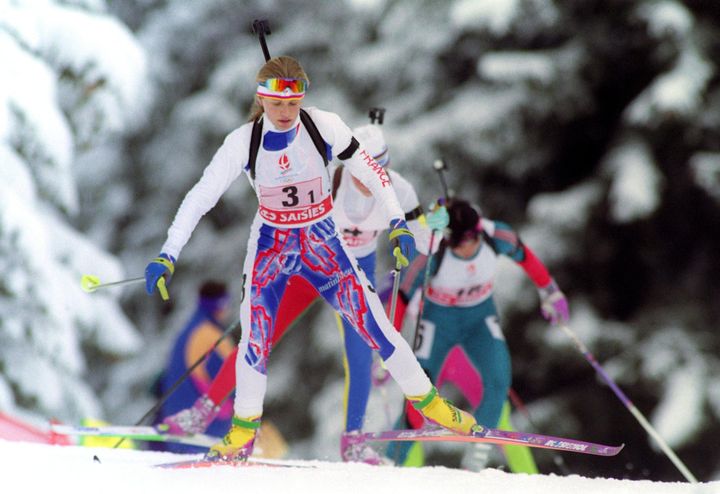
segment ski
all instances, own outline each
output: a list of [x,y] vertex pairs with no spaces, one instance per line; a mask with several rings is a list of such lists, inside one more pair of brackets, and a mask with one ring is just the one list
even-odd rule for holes
[[624,444],[613,446],[566,438],[542,435],[533,433],[507,431],[483,427],[468,435],[459,435],[443,429],[396,430],[377,432],[367,432],[362,434],[361,438],[368,442],[383,441],[439,441],[462,442],[483,442],[504,445],[521,445],[536,448],[550,449],[560,451],[603,456],[615,456],[623,449]]
[[204,447],[211,447],[222,439],[204,434],[173,435],[166,432],[159,427],[153,426],[120,426],[116,425],[102,426],[80,426],[61,424],[51,424],[51,430],[57,434],[73,436],[84,436],[113,437],[149,441],[165,442]]
[[203,468],[224,466],[239,467],[255,467],[259,466],[289,468],[315,468],[315,466],[306,462],[270,459],[252,457],[245,460],[234,460],[210,459],[203,457],[198,459],[194,459],[158,464],[154,465],[155,468],[174,469],[182,469]]

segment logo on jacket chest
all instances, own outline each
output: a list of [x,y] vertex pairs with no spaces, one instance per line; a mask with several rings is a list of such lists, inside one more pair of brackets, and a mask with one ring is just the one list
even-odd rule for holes
[[283,174],[290,170],[291,163],[290,165],[290,160],[287,154],[286,153],[282,153],[279,158],[277,163],[280,169]]
[[477,271],[477,267],[473,264],[469,264],[466,268],[466,274],[468,278],[472,278],[476,276]]

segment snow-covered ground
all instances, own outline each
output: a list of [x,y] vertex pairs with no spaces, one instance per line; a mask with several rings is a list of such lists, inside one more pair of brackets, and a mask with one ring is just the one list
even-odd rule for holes
[[720,481],[697,484],[588,478],[573,476],[509,474],[493,468],[477,473],[439,467],[414,468],[374,467],[365,465],[315,461],[298,463],[311,468],[280,468],[264,466],[244,467],[221,467],[175,470],[152,468],[156,464],[186,459],[194,456],[124,449],[103,449],[78,446],[56,446],[0,440],[0,483],[2,492],[62,492],[102,494],[124,493],[217,494],[233,492],[257,493],[310,494],[370,494],[416,492],[426,494],[443,492],[462,493],[544,494],[720,494]]

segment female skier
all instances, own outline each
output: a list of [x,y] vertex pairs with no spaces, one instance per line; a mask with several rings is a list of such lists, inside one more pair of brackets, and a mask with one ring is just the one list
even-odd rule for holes
[[[469,434],[475,424],[474,418],[441,398],[419,365],[410,348],[388,320],[381,303],[365,275],[343,243],[332,218],[331,180],[325,164],[335,156],[370,190],[385,212],[397,262],[405,266],[414,252],[414,241],[386,172],[359,144],[349,128],[336,114],[313,108],[301,111],[301,102],[309,82],[304,70],[294,58],[284,56],[272,58],[264,64],[256,78],[256,107],[250,122],[230,133],[205,170],[201,179],[186,195],[168,232],[168,237],[159,254],[146,268],[146,289],[151,294],[157,289],[162,290],[174,270],[174,263],[201,217],[212,208],[234,180],[244,171],[258,196],[259,208],[252,224],[244,267],[240,318],[243,331],[236,361],[236,385],[243,393],[236,393],[232,426],[221,442],[209,449],[208,458],[242,460],[251,455],[262,415],[267,383],[267,367],[279,306],[290,277],[297,274],[309,281],[329,304],[352,325],[366,344],[378,352],[390,373],[406,396],[429,421],[461,434]],[[261,137],[258,148],[253,135]]]
[[[379,234],[387,228],[384,212],[367,187],[349,173],[348,169],[341,165],[334,168],[332,175],[332,195],[334,199],[333,218],[349,250],[355,257],[371,284],[375,286],[376,254]],[[379,464],[388,462],[365,442],[357,439],[363,426],[371,385],[372,351],[346,320],[340,319],[340,329],[344,346],[345,390],[345,430],[341,439],[341,456],[343,460]],[[430,228],[443,231],[449,221],[445,207],[439,208],[425,216],[413,186],[397,172],[387,169],[390,161],[388,148],[381,129],[378,125],[369,124],[354,129],[353,133],[360,143],[387,172],[405,215],[405,219],[417,242],[418,250],[425,255],[429,249]],[[234,364],[237,351],[227,359],[205,395],[198,398],[193,405],[165,419],[169,432],[178,434],[203,433],[218,414],[223,401],[235,387]],[[316,290],[301,277],[292,277],[280,307],[272,344],[276,343],[293,323],[319,296]]]
[[[511,382],[510,356],[501,328],[493,294],[498,259],[500,255],[508,257],[520,265],[538,289],[542,314],[553,323],[568,321],[569,310],[566,298],[543,264],[507,224],[481,217],[478,211],[466,201],[453,198],[448,207],[450,219],[449,230],[435,255],[431,257],[429,271],[432,275],[427,286],[420,328],[415,344],[415,355],[436,386],[444,380],[454,382],[474,408],[473,414],[478,423],[492,427],[498,424]],[[410,300],[423,282],[426,258],[418,256],[404,274],[401,289],[405,300]],[[467,377],[471,374],[466,371],[454,373],[461,379],[452,379],[452,372],[440,372],[450,360],[467,362],[477,376],[476,385]],[[413,442],[395,442],[388,448],[387,456],[403,465]],[[421,428],[424,420],[410,407],[406,407],[406,414],[399,427]],[[464,358],[457,360],[457,352]]]

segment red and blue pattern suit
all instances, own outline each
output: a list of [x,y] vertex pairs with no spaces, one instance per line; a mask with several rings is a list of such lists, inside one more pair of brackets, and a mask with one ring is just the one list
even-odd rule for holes
[[[333,206],[331,192],[332,184],[324,161],[299,117],[289,130],[280,131],[266,118],[253,174],[248,160],[253,123],[245,124],[228,135],[199,180],[185,197],[168,232],[168,238],[161,251],[177,258],[202,216],[214,206],[222,195],[241,174],[245,174],[256,192],[259,207],[252,224],[243,271],[243,299],[240,310],[240,320],[243,330],[236,361],[236,386],[243,391],[235,396],[234,411],[238,417],[254,417],[262,414],[267,382],[267,364],[277,328],[283,328],[282,313],[278,324],[279,308],[287,286],[299,277],[307,281],[351,325],[370,348],[379,352],[391,374],[405,395],[416,396],[429,392],[432,385],[420,367],[409,346],[388,320],[381,302],[359,265],[342,240],[331,217]],[[334,113],[308,108],[308,112],[326,144],[328,162],[337,156],[349,171],[369,189],[385,214],[385,225],[405,216],[386,172],[355,140],[349,127]]]
[[292,283],[292,277],[298,275],[307,280],[344,320],[351,324],[369,347],[380,352],[381,357],[388,358],[396,348],[384,335],[374,316],[364,290],[374,290],[352,256],[345,251],[332,219],[328,217],[307,227],[287,229],[279,229],[266,224],[260,225],[252,273],[252,286],[243,288],[244,295],[250,298],[250,329],[247,350],[244,357],[245,362],[259,372],[266,374],[268,359],[274,339],[274,329],[279,306],[286,288]]

